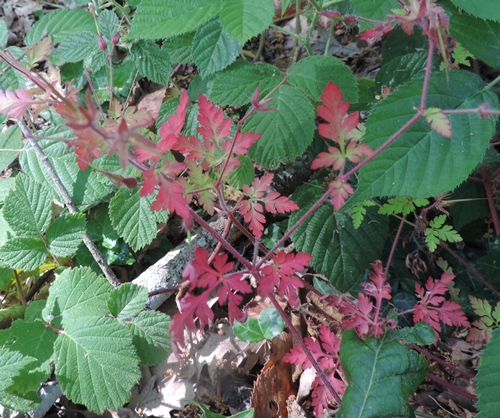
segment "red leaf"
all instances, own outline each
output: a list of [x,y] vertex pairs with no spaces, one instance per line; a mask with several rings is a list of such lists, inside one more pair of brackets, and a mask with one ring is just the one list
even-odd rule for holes
[[353,195],[354,191],[348,183],[344,183],[339,180],[335,180],[329,183],[330,191],[330,195],[332,198],[332,204],[337,211],[343,206],[349,195]]
[[162,124],[159,134],[162,139],[158,144],[158,149],[161,153],[165,153],[169,148],[170,150],[177,140],[177,138],[182,130],[184,125],[187,107],[189,100],[189,98],[186,90],[183,90],[180,97],[180,102],[175,114],[171,115],[166,122]]
[[231,131],[231,119],[229,118],[224,119],[224,112],[211,102],[207,98],[199,93],[198,102],[199,111],[198,120],[201,126],[196,129],[201,134],[205,141],[212,140],[218,145],[222,139],[230,135]]
[[7,114],[9,117],[17,119],[21,118],[32,105],[44,103],[44,101],[38,100],[34,100],[26,90],[16,89],[15,92],[10,90],[5,91],[5,93],[0,93],[0,114]]

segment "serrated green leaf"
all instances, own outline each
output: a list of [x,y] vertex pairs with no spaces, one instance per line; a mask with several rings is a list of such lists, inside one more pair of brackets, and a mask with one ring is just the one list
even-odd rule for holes
[[124,325],[108,317],[91,317],[81,316],[65,323],[65,330],[58,337],[55,343],[55,364],[56,376],[63,392],[67,397],[76,403],[83,404],[90,410],[101,414],[107,408],[116,410],[130,400],[130,390],[137,382],[141,375],[138,366],[138,358],[132,345],[132,337]]
[[56,219],[49,227],[46,234],[46,240],[49,247],[48,249],[50,253],[58,257],[66,257],[74,254],[81,243],[86,230],[85,214],[65,214]]
[[0,204],[4,204],[7,196],[11,189],[15,188],[15,178],[13,177],[8,177],[10,178],[5,178],[0,180]]
[[81,267],[79,268],[65,270],[52,285],[49,290],[49,296],[47,300],[46,306],[42,312],[43,318],[45,321],[53,323],[56,327],[65,327],[80,318],[94,316],[101,317],[110,313],[107,303],[113,289],[109,282],[103,276],[97,276],[89,267]]
[[22,369],[34,363],[36,359],[32,357],[22,355],[22,354],[16,351],[12,351],[2,346],[0,349],[0,363],[2,366],[0,369],[0,402],[3,401],[4,396],[4,392],[13,382],[13,378],[21,373]]
[[[103,198],[114,192],[116,188],[110,180],[103,175],[98,173],[90,168],[82,171],[78,167],[75,156],[67,153],[67,145],[61,141],[39,141],[39,144],[59,176],[63,184],[77,206],[86,205],[91,206],[103,200]],[[28,145],[23,153],[19,157],[21,166],[24,172],[28,174],[38,182],[46,186],[59,201],[65,201],[59,193],[46,170],[41,164],[34,150]],[[40,135],[48,136],[52,135],[56,137],[67,138],[73,137],[71,130],[63,130],[52,129],[39,132]]]
[[[442,4],[450,15],[450,22],[449,27],[450,35],[468,50],[477,58],[483,61],[489,65],[496,68],[500,67],[500,39],[498,35],[500,32],[500,21],[485,20],[459,12],[449,0],[442,2]],[[499,5],[494,5],[497,9]]]
[[52,211],[50,193],[44,187],[28,176],[20,174],[16,178],[16,182],[15,189],[11,189],[7,197],[3,212],[3,216],[18,237],[39,237],[46,231],[50,223]]
[[81,9],[60,9],[47,14],[34,24],[28,33],[25,39],[26,44],[30,46],[36,43],[46,34],[52,37],[52,42],[56,44],[61,42],[69,36],[77,32],[88,31],[88,32],[97,33],[97,29],[92,15],[86,11]]
[[0,172],[3,172],[17,157],[22,149],[21,132],[20,128],[16,124],[0,134]]
[[[383,337],[379,339],[372,337],[365,340],[360,339],[354,330],[346,330],[343,335],[340,350],[340,357],[344,373],[349,383],[343,396],[342,405],[336,416],[340,418],[361,417],[365,418],[372,417],[413,417],[414,413],[408,402],[409,396],[414,392],[425,377],[428,368],[426,360],[423,356],[394,340],[389,342]],[[395,357],[399,361],[394,361]]]
[[252,115],[243,126],[243,132],[256,132],[261,134],[260,139],[250,148],[248,156],[266,168],[275,166],[288,160],[292,160],[301,155],[312,141],[314,129],[314,110],[309,100],[298,90],[292,86],[283,85],[270,96],[274,100],[267,106],[278,111],[260,112]]
[[232,63],[239,54],[243,45],[234,37],[228,34],[222,27],[221,22],[217,19],[207,23],[198,29],[193,39],[192,55],[195,63],[201,71],[202,76],[209,75],[224,69]]
[[[7,89],[22,89],[26,88],[28,81],[27,77],[25,75],[11,67],[3,60],[0,60],[0,85]],[[7,51],[13,54],[14,57],[22,63],[26,63],[26,67],[29,65],[26,60],[24,51],[20,48],[15,46],[7,47]],[[6,119],[6,115],[0,115],[0,120],[3,123]]]
[[25,271],[30,271],[35,269],[43,264],[48,254],[43,241],[41,238],[23,237],[18,238],[13,238],[7,241],[0,249],[0,259],[3,263],[3,264],[13,268],[21,269]]
[[283,331],[285,324],[283,319],[275,308],[264,308],[257,318],[248,318],[245,323],[241,323],[235,319],[233,327],[235,335],[242,340],[250,343],[259,342],[265,339],[270,340],[279,335]]
[[410,54],[420,53],[428,50],[428,40],[426,36],[423,36],[422,30],[416,25],[411,36],[408,36],[402,29],[399,24],[395,29],[390,32],[383,44],[382,51],[382,58],[384,65],[398,57]]
[[390,341],[402,339],[405,343],[410,344],[416,344],[420,346],[431,345],[435,342],[436,336],[434,329],[428,324],[424,322],[418,322],[413,326],[395,330],[389,332],[387,337],[387,341]]
[[193,43],[195,32],[191,32],[170,38],[163,41],[162,49],[163,49],[168,53],[173,64],[180,64],[194,62],[191,51]]
[[[475,114],[449,114],[454,135],[450,140],[433,131],[424,119],[420,119],[375,158],[364,166],[359,173],[359,184],[350,204],[376,196],[410,196],[416,198],[434,196],[454,188],[463,181],[481,160],[487,147],[494,130],[495,120],[481,118]],[[422,90],[422,80],[418,79],[403,85],[385,99],[374,106],[366,125],[366,132],[363,142],[375,150],[380,146],[415,114],[415,109],[419,106]],[[496,96],[490,91],[485,91],[483,80],[469,72],[450,71],[447,78],[446,73],[432,74],[429,85],[428,98],[428,106],[438,105],[443,108],[450,109],[474,108],[489,101],[492,108],[499,106]]]
[[476,0],[472,1],[464,0],[451,0],[455,5],[470,14],[477,17],[487,20],[491,20],[500,21],[500,9],[497,3],[486,0]]
[[5,49],[3,48],[7,47],[8,37],[8,29],[6,21],[3,19],[1,20],[0,21],[0,48]]
[[287,79],[290,83],[298,88],[309,97],[316,101],[320,101],[320,96],[328,82],[333,82],[339,87],[343,94],[343,100],[353,103],[358,102],[358,97],[357,84],[353,74],[349,67],[341,60],[332,56],[312,56],[300,60],[289,69]]
[[459,231],[466,225],[477,219],[481,219],[488,216],[489,210],[484,187],[481,183],[470,181],[462,183],[449,197],[448,200],[453,200],[464,199],[465,201],[450,206],[449,210],[452,215],[453,224],[456,230]]
[[193,31],[206,22],[214,18],[219,12],[223,4],[221,1],[205,0],[185,0],[182,2],[175,0],[142,0],[138,6],[133,18],[131,28],[127,38],[132,39],[142,38],[153,39],[167,38]]
[[[331,203],[325,202],[293,233],[292,238],[297,250],[311,254],[313,258],[311,263],[318,273],[325,275],[333,286],[341,292],[347,291],[361,282],[361,276],[371,263],[379,257],[384,246],[388,231],[388,218],[376,213],[376,208],[367,209],[366,220],[356,230],[349,215],[335,211]],[[298,204],[300,210],[292,213],[289,222],[290,226],[294,225],[303,214],[320,198],[323,193],[321,187],[307,186],[300,186],[291,197]]]
[[152,41],[142,40],[132,46],[131,51],[131,55],[141,75],[157,83],[167,85],[170,77],[171,65],[169,54],[165,48],[159,49],[161,48]]
[[144,307],[148,298],[148,290],[144,287],[130,283],[126,283],[115,289],[114,289],[108,302],[108,306],[112,315],[119,320],[124,320],[132,317],[138,314]]
[[24,316],[24,320],[28,322],[32,322],[38,320],[43,320],[42,315],[42,311],[44,308],[46,304],[46,300],[36,300],[32,302],[27,306]]
[[88,222],[87,227],[87,231],[91,239],[98,242],[105,240],[103,239],[115,240],[119,240],[119,235],[113,227],[108,213],[108,204],[102,204],[99,208],[96,216]]
[[[391,9],[398,5],[393,0],[380,0],[376,1],[370,0],[351,0],[351,4],[354,11],[355,15],[365,17],[363,18],[379,21],[386,21],[386,15],[391,13]],[[359,21],[360,31],[363,31],[368,28],[374,26],[374,24]]]
[[90,32],[78,32],[69,36],[61,42],[59,46],[54,53],[52,53],[51,57],[58,66],[68,62],[72,63],[80,61],[91,56],[99,51],[97,34]]
[[362,222],[366,213],[366,207],[374,206],[375,204],[374,202],[369,200],[365,200],[365,201],[357,203],[351,210],[351,216],[353,221],[353,225],[355,229],[358,229]]
[[119,29],[119,22],[118,18],[114,12],[110,10],[105,9],[100,11],[97,20],[97,22],[100,32],[107,41],[110,42],[115,34]]
[[274,13],[274,4],[272,0],[226,0],[220,15],[222,25],[227,32],[236,38],[242,43],[259,34],[271,24]]
[[132,334],[133,342],[139,356],[142,364],[147,365],[154,365],[163,361],[171,351],[171,336],[167,331],[170,327],[171,323],[171,319],[166,315],[162,313],[154,311],[144,311],[135,317],[131,323],[126,325]]
[[260,96],[263,97],[273,89],[281,80],[281,76],[279,70],[274,66],[267,64],[255,64],[245,61],[237,61],[225,70],[218,73],[210,89],[208,97],[211,101],[232,106],[250,103],[252,96],[260,84],[261,90]]
[[156,236],[156,222],[150,207],[151,203],[147,200],[140,197],[140,189],[130,190],[122,187],[115,195],[110,202],[109,209],[110,218],[114,228],[134,250],[139,250],[152,241]]
[[244,184],[250,185],[255,177],[255,173],[252,161],[246,156],[241,156],[237,157],[240,162],[240,166],[236,167],[234,171],[230,174],[231,181],[231,185],[237,189],[241,189]]
[[429,226],[433,229],[437,229],[441,228],[444,224],[446,220],[447,216],[443,214],[435,217],[435,218],[430,221]]
[[382,205],[378,212],[381,214],[401,214],[404,216],[416,211],[415,210],[415,207],[419,207],[424,206],[429,204],[429,201],[426,199],[414,199],[407,197],[398,197],[389,199],[388,202]]
[[498,378],[500,371],[500,328],[493,331],[491,338],[480,356],[481,362],[475,379],[477,383],[478,402],[475,404],[479,412],[477,418],[489,418],[498,415],[498,393],[500,389],[500,381]]

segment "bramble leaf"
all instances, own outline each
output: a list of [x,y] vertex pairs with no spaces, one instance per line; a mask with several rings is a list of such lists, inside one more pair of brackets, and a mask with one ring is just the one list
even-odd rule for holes
[[141,75],[156,83],[167,84],[170,76],[171,65],[168,51],[163,48],[161,48],[152,41],[146,40],[141,40],[131,46],[130,55],[134,61]]
[[85,214],[65,214],[56,219],[49,227],[46,234],[46,240],[48,245],[48,249],[50,253],[58,257],[65,257],[75,254],[82,240],[86,230]]
[[498,401],[497,395],[500,388],[500,383],[497,378],[500,371],[500,328],[492,332],[492,336],[481,355],[481,362],[476,376],[478,399],[476,406],[479,412],[477,418],[486,418],[495,416],[498,412]]

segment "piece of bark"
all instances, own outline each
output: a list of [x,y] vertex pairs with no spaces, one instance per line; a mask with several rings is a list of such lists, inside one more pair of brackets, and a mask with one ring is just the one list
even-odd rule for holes
[[[196,248],[205,248],[210,251],[214,250],[218,242],[209,232],[200,227],[191,238],[191,242],[185,241],[172,250],[132,281],[134,284],[141,285],[147,288],[149,292],[165,288],[171,288],[183,281],[182,273],[187,263],[191,260],[191,256],[194,252]],[[147,304],[150,309],[155,310],[166,300],[170,297],[171,293],[163,293],[149,298]],[[227,221],[223,218],[217,218],[209,223],[212,228],[222,235]],[[231,243],[235,241],[242,233],[236,228],[232,227],[226,239]]]

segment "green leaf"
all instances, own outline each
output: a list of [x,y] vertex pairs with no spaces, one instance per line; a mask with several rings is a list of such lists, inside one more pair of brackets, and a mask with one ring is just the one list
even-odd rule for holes
[[234,106],[250,103],[252,96],[260,84],[261,92],[260,94],[262,98],[268,93],[281,81],[280,72],[276,67],[268,64],[255,64],[245,61],[237,61],[225,70],[218,73],[211,87],[208,97],[213,102]]
[[[103,175],[98,173],[90,168],[82,171],[78,167],[75,156],[67,153],[67,145],[61,141],[39,141],[39,144],[51,163],[68,192],[77,206],[83,205],[87,205],[91,206],[103,200],[103,198],[114,192],[116,188],[111,181]],[[41,164],[34,150],[28,145],[23,153],[19,157],[21,166],[23,171],[48,188],[59,201],[65,201],[55,187],[49,175],[46,170]],[[38,132],[40,135],[67,138],[72,137],[72,132],[69,130],[58,131],[57,129],[48,129],[50,130]]]
[[150,208],[151,202],[146,199],[140,197],[140,192],[139,188],[133,191],[123,187],[115,195],[110,202],[109,209],[110,218],[114,228],[134,250],[139,250],[152,241],[156,236],[156,222],[153,214]]
[[226,0],[220,15],[222,25],[227,32],[236,38],[242,43],[259,34],[271,24],[274,13],[274,4],[272,0]]
[[189,63],[194,61],[192,55],[191,50],[193,43],[193,39],[196,32],[191,32],[170,38],[163,41],[162,49],[163,49],[168,53],[173,64],[185,63]]
[[49,246],[48,250],[52,254],[59,257],[65,257],[75,254],[82,240],[86,230],[85,214],[79,214],[73,215],[69,214],[65,214],[56,219],[50,226],[47,231],[46,240]]
[[[312,255],[312,265],[318,273],[325,275],[333,286],[342,292],[347,291],[361,282],[362,273],[368,268],[370,264],[379,257],[384,246],[388,231],[388,218],[376,213],[376,208],[368,208],[366,219],[356,230],[349,215],[335,211],[331,203],[325,202],[293,233],[292,239],[298,251],[303,251]],[[290,226],[294,225],[299,219],[323,194],[323,190],[313,185],[307,185],[298,187],[292,198],[299,206],[300,210],[292,213],[289,222]]]
[[259,342],[265,339],[270,340],[279,335],[283,331],[285,324],[283,319],[275,308],[264,308],[257,318],[248,318],[245,323],[241,323],[235,319],[234,324],[234,334],[240,339],[249,343]]
[[[186,403],[197,406],[197,407],[201,409],[203,413],[201,417],[202,418],[225,418],[224,416],[210,411],[206,406],[190,400],[186,400]],[[249,410],[245,411],[243,411],[234,415],[231,415],[230,418],[253,418],[254,416],[254,410],[255,409],[251,408]]]
[[46,231],[50,223],[52,214],[51,197],[50,192],[31,178],[25,175],[19,174],[16,178],[16,182],[15,189],[11,189],[7,197],[3,212],[3,216],[17,236],[22,237],[39,237]]
[[341,364],[347,380],[349,384],[344,394],[341,407],[337,414],[337,418],[364,417],[413,417],[414,413],[408,402],[409,396],[414,392],[425,377],[428,368],[425,358],[416,352],[409,349],[395,340],[389,342],[383,337],[379,339],[372,337],[365,340],[360,339],[354,330],[346,330],[343,335],[340,351]]
[[17,157],[22,149],[21,132],[20,128],[16,124],[0,134],[0,172],[3,172]]
[[343,94],[343,100],[353,103],[358,102],[358,97],[357,84],[353,74],[349,67],[341,60],[332,56],[312,56],[300,60],[289,69],[287,79],[291,84],[298,88],[305,94],[312,99],[319,102],[324,89],[328,82],[333,82],[339,87]]
[[81,9],[60,9],[47,14],[34,24],[28,33],[25,40],[26,44],[30,46],[36,43],[46,34],[52,37],[52,42],[56,44],[61,42],[69,36],[75,33],[85,31],[97,33],[97,29],[92,15],[86,11]]
[[[477,58],[483,61],[489,65],[496,68],[500,67],[500,38],[498,35],[500,32],[500,23],[497,21],[485,20],[462,13],[461,13],[447,0],[442,3],[446,10],[450,15],[450,22],[449,27],[450,35]],[[498,4],[494,7],[499,10]]]
[[42,265],[48,255],[45,245],[41,238],[23,237],[18,238],[13,238],[7,241],[0,249],[0,258],[4,264],[12,268],[21,269],[25,271],[31,271]]
[[35,300],[28,305],[25,312],[24,317],[25,321],[30,322],[32,322],[38,320],[43,320],[42,314],[42,310],[43,310],[46,304],[46,300]]
[[171,337],[168,331],[171,324],[171,319],[166,315],[160,312],[152,311],[144,311],[135,317],[132,322],[127,324],[127,326],[132,334],[133,342],[138,354],[140,358],[141,364],[148,365],[154,365],[162,362],[171,351]]
[[401,214],[405,216],[413,212],[415,212],[415,208],[425,206],[430,204],[429,200],[424,198],[418,199],[414,199],[407,197],[398,197],[389,199],[387,203],[383,204],[377,213],[384,214]]
[[253,114],[243,126],[243,131],[261,133],[261,138],[250,149],[248,156],[266,168],[273,167],[288,160],[292,160],[301,155],[312,141],[314,129],[314,110],[309,100],[297,89],[287,85],[283,85],[270,96],[273,100],[268,107],[278,110]]
[[383,44],[382,51],[382,59],[384,65],[396,58],[410,54],[417,54],[428,50],[428,41],[427,37],[423,35],[422,30],[416,25],[411,36],[408,36],[402,29],[399,24],[395,29],[390,32]]
[[388,337],[388,341],[391,340],[391,341],[401,339],[408,344],[412,343],[421,346],[430,345],[434,343],[436,336],[434,329],[428,324],[424,322],[418,322],[413,326],[395,330],[389,332]]
[[147,77],[148,79],[157,83],[167,85],[170,77],[171,67],[169,54],[165,48],[161,48],[152,41],[142,40],[132,46],[130,52],[133,59],[142,76]]
[[495,239],[495,242],[491,245],[487,255],[480,257],[477,261],[488,277],[488,281],[494,285],[500,284],[500,241]]
[[98,242],[105,240],[119,240],[119,235],[113,227],[108,213],[108,206],[109,205],[105,204],[100,205],[96,216],[88,222],[87,226],[87,230],[91,239]]
[[141,374],[138,368],[138,358],[132,345],[132,337],[124,325],[108,317],[88,317],[83,314],[79,317],[75,317],[66,323],[64,332],[59,335],[55,343],[55,365],[56,375],[63,393],[70,399],[76,403],[83,404],[90,410],[101,414],[107,408],[116,410],[130,400],[130,390],[140,378]]
[[[386,19],[385,15],[390,14],[392,9],[398,4],[392,0],[380,0],[376,1],[370,0],[351,0],[351,4],[355,15],[374,20],[379,21],[385,21]],[[374,26],[374,24],[370,24],[362,21],[359,22],[361,32],[368,28]]]
[[84,59],[91,56],[99,51],[97,34],[90,32],[77,32],[64,39],[54,53],[50,54],[56,65],[61,65],[68,62],[73,63]]
[[[4,88],[11,89],[25,89],[28,82],[28,78],[24,75],[18,71],[8,65],[5,61],[1,60],[0,63],[0,85],[4,86]],[[13,46],[6,49],[13,54],[15,58],[28,66],[27,60],[24,58],[25,54],[23,50],[18,47]],[[0,120],[2,124],[7,119],[5,115],[0,115]]]
[[255,173],[252,161],[246,156],[241,156],[237,157],[240,162],[240,166],[236,167],[234,171],[230,174],[231,181],[231,185],[237,189],[241,189],[244,184],[250,185],[255,177]]
[[500,390],[500,381],[498,378],[500,371],[500,328],[493,331],[491,338],[480,356],[481,362],[475,379],[477,383],[478,402],[476,403],[476,407],[479,411],[478,418],[487,418],[496,416],[498,413],[498,394]]
[[3,19],[1,20],[0,21],[0,48],[3,49],[7,47],[8,37],[8,29],[6,21]]
[[142,0],[138,6],[133,18],[131,28],[127,38],[132,39],[142,38],[153,39],[167,38],[183,34],[194,30],[217,15],[221,9],[223,4],[221,1],[205,0],[185,0],[181,2],[174,0]]
[[115,289],[114,289],[108,302],[108,306],[112,315],[119,320],[124,320],[132,317],[138,314],[144,307],[148,298],[148,290],[144,287],[130,283],[126,283]]
[[42,312],[43,318],[45,321],[53,323],[56,327],[65,327],[80,318],[94,316],[101,317],[110,313],[107,303],[113,289],[107,280],[103,276],[98,276],[87,267],[81,267],[79,268],[65,270],[52,285],[49,290],[49,296],[47,300],[46,306]]
[[450,206],[449,210],[452,215],[453,224],[456,230],[459,231],[466,225],[474,221],[475,220],[484,218],[488,216],[489,210],[484,187],[481,183],[470,181],[462,183],[446,200],[455,200],[462,199],[467,200]]
[[13,382],[13,378],[21,373],[23,369],[36,361],[34,357],[25,356],[16,351],[12,351],[2,346],[0,349],[0,363],[2,366],[0,369],[0,401],[2,401],[4,397],[4,392]]
[[[450,140],[433,131],[424,119],[420,119],[375,158],[364,166],[359,173],[359,186],[350,204],[376,196],[408,196],[416,198],[434,196],[454,188],[463,181],[481,160],[494,131],[495,120],[481,118],[476,114],[449,114],[453,135]],[[366,132],[363,142],[376,150],[415,114],[415,108],[419,107],[422,91],[422,80],[418,79],[401,86],[385,99],[374,106],[366,125]],[[480,78],[469,72],[450,71],[447,78],[446,73],[432,74],[429,85],[428,98],[428,106],[438,105],[447,109],[462,109],[475,108],[488,101],[493,109],[499,105],[496,96],[490,91],[484,90],[484,83]]]
[[11,189],[15,188],[15,181],[16,181],[14,177],[10,177],[8,178],[4,178],[0,180],[0,204],[4,205],[7,196]]
[[222,27],[220,21],[216,19],[202,26],[196,33],[193,39],[192,55],[195,63],[201,71],[202,76],[209,75],[224,69],[234,61],[239,54],[243,45],[235,38],[227,33]]
[[365,207],[375,206],[374,202],[370,200],[366,200],[358,203],[352,207],[351,212],[351,216],[353,221],[353,225],[355,229],[358,229],[362,222],[366,213],[366,209]]
[[468,13],[474,16],[487,20],[491,20],[500,21],[500,9],[498,6],[498,4],[489,0],[476,0],[472,1],[466,0],[451,0],[457,7],[462,9]]
[[110,42],[115,34],[119,29],[119,21],[117,15],[113,11],[104,9],[100,11],[97,20],[97,22],[100,32],[106,40]]

